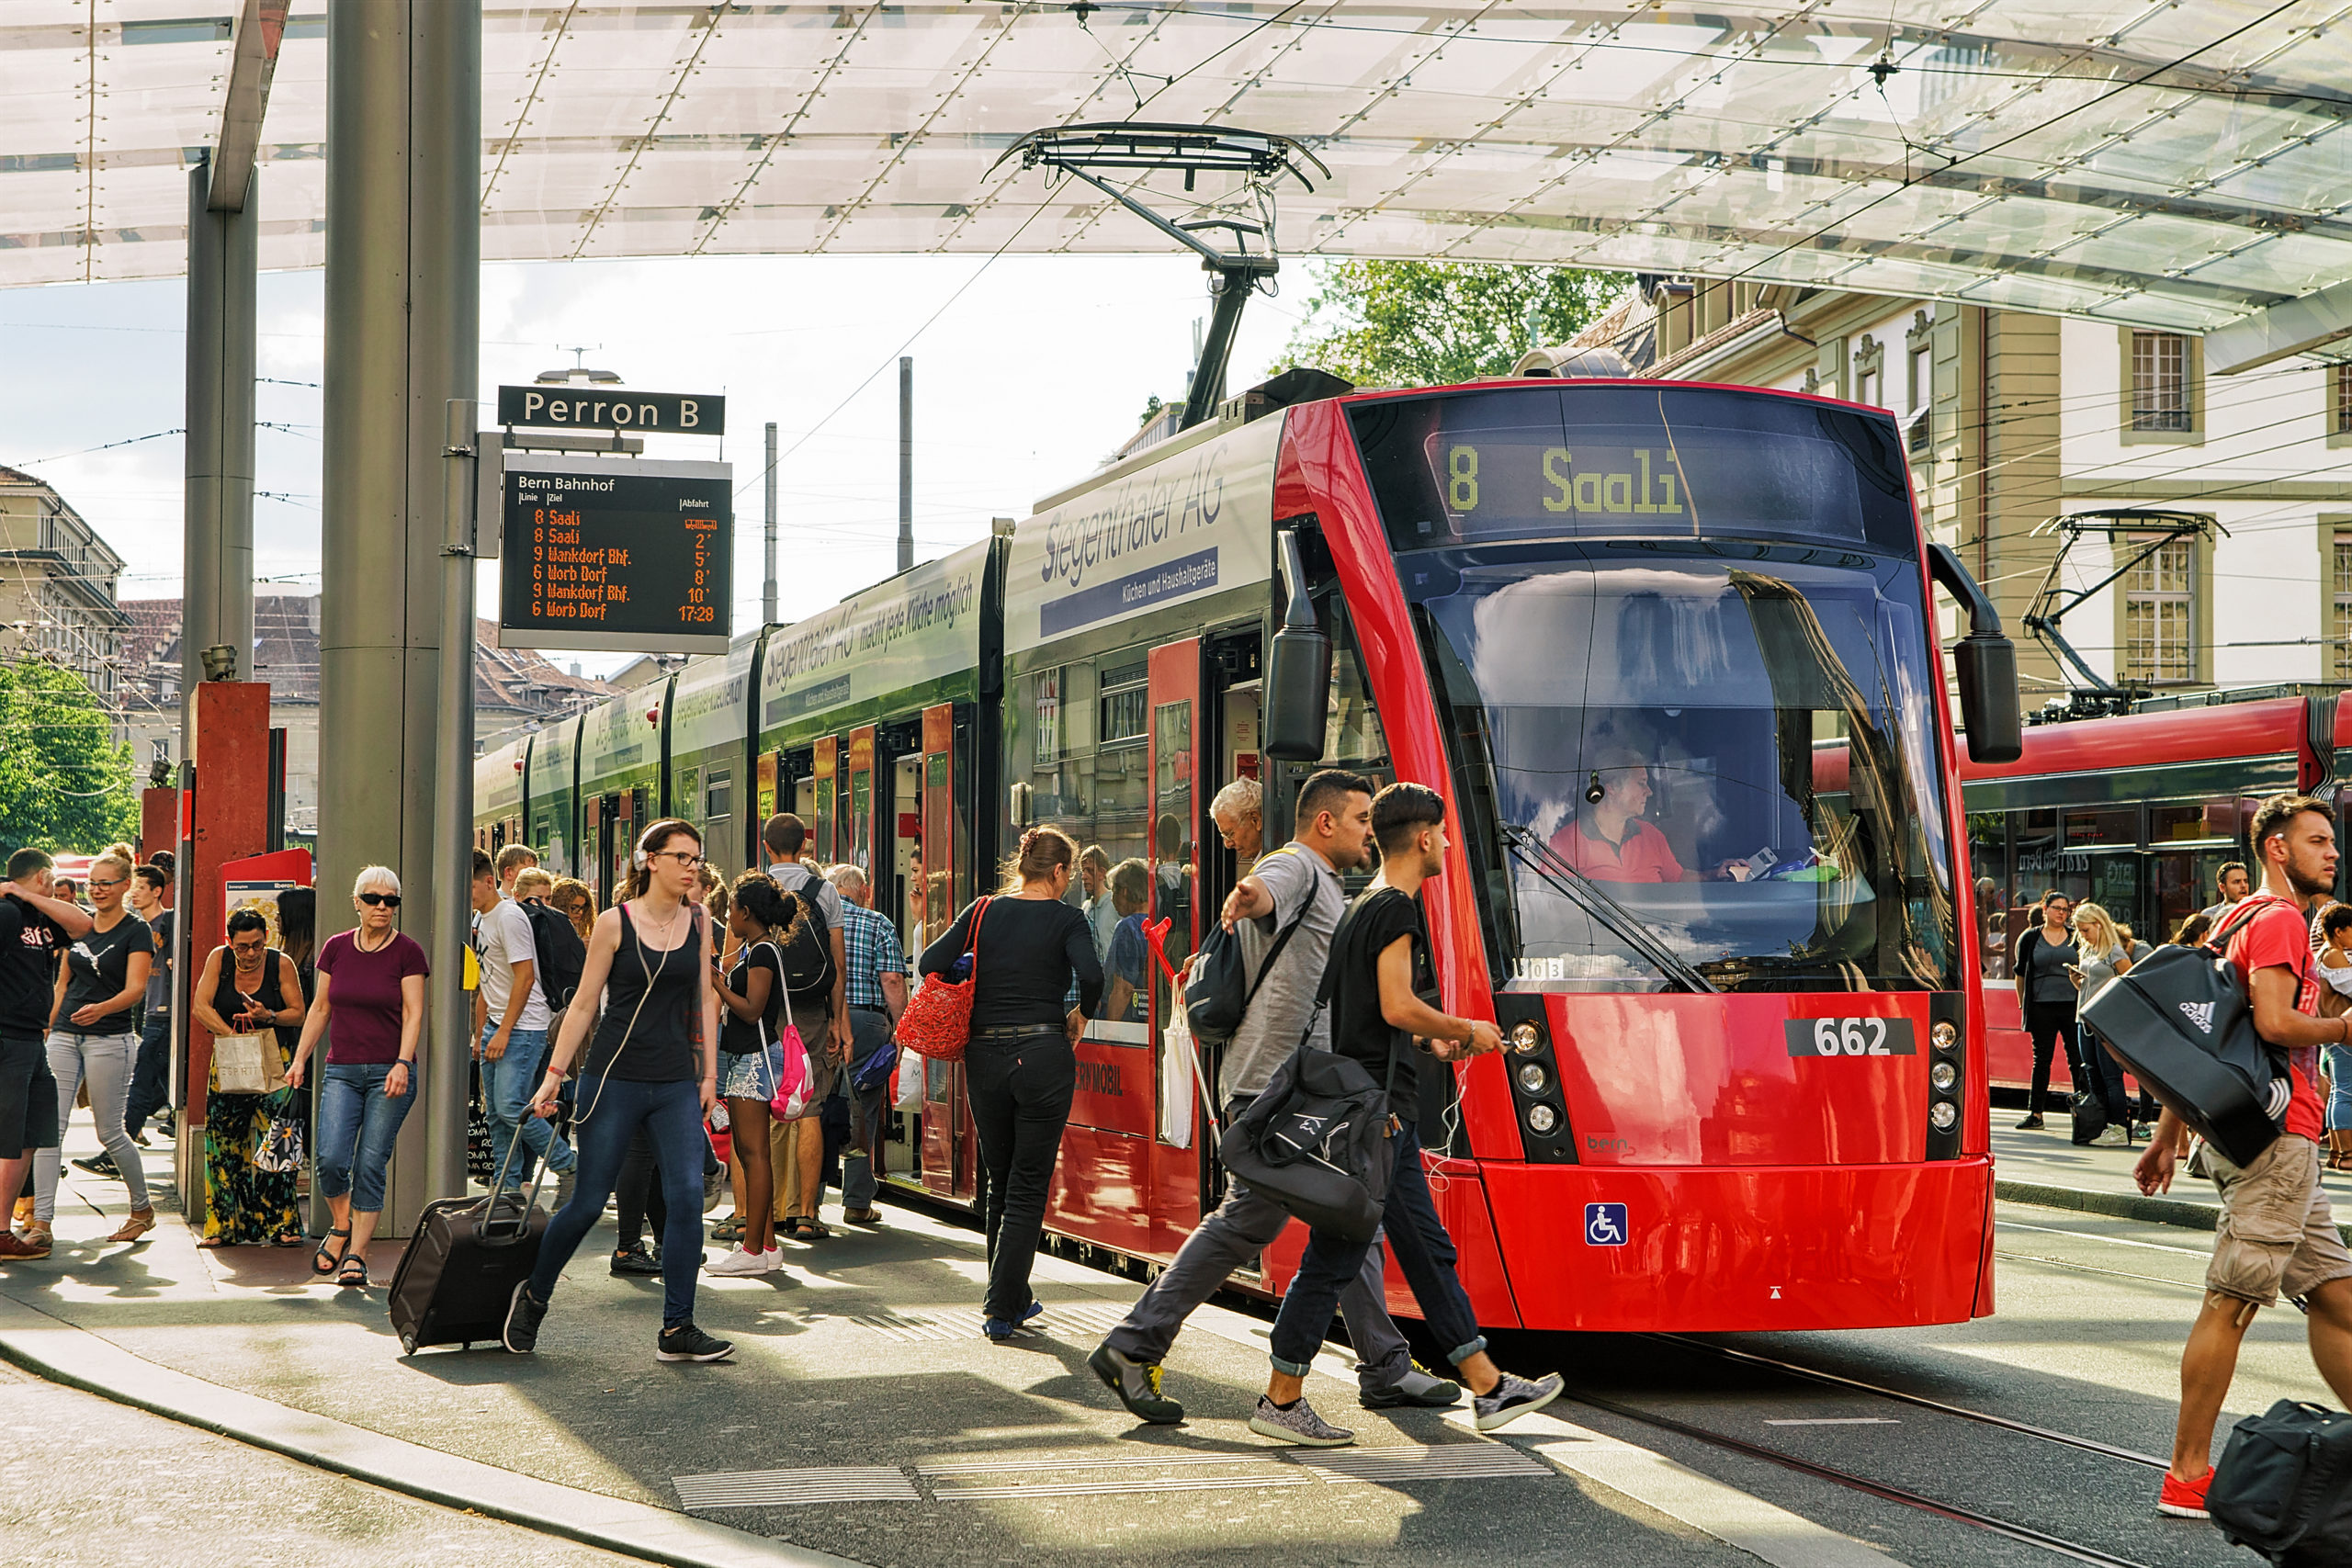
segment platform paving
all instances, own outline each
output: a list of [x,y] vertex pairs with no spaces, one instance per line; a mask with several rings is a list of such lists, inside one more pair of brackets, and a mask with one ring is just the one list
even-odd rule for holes
[[[2073,1145],[2061,1116],[2052,1112],[2043,1130],[2016,1131],[2018,1111],[1996,1107],[1993,1137],[1996,1196],[2006,1201],[2206,1231],[2215,1228],[2220,1199],[2211,1181],[2178,1169],[2170,1192],[2154,1197],[2141,1194],[2132,1176],[2133,1165],[2145,1150],[2144,1137],[2131,1149]],[[2322,1179],[2340,1229],[2352,1244],[2352,1172],[2326,1172]]]
[[660,1282],[610,1278],[603,1228],[565,1275],[534,1357],[451,1349],[401,1356],[381,1292],[400,1246],[380,1243],[370,1261],[379,1286],[364,1295],[309,1280],[306,1253],[266,1248],[202,1251],[175,1217],[136,1247],[99,1244],[122,1212],[121,1188],[74,1174],[62,1200],[55,1258],[0,1271],[0,1353],[25,1369],[384,1486],[653,1562],[697,1563],[1235,1562],[1479,1564],[1556,1557],[1565,1542],[1605,1543],[1611,1562],[1876,1568],[1898,1560],[1664,1455],[1636,1435],[1577,1426],[1578,1411],[1529,1420],[1499,1441],[1476,1435],[1461,1412],[1363,1412],[1344,1348],[1327,1351],[1308,1393],[1329,1419],[1358,1428],[1360,1448],[1321,1456],[1272,1446],[1245,1427],[1266,1369],[1263,1321],[1212,1305],[1170,1357],[1169,1387],[1192,1411],[1182,1427],[1137,1427],[1084,1368],[1083,1359],[1140,1288],[1131,1281],[1048,1257],[1036,1273],[1046,1317],[1009,1347],[979,1336],[981,1244],[969,1229],[901,1206],[879,1228],[789,1247],[783,1274],[703,1281],[698,1319],[740,1347],[731,1364],[680,1367],[653,1360]]

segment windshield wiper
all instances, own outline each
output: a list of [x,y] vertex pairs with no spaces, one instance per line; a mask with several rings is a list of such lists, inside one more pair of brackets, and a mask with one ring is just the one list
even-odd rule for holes
[[1720,989],[1668,948],[1649,926],[1555,852],[1550,845],[1524,826],[1505,822],[1499,829],[1504,841],[1528,867],[1646,959],[1652,965],[1686,991],[1713,994]]

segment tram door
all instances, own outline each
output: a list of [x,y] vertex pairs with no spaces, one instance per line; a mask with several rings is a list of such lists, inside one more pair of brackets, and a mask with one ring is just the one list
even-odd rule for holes
[[602,881],[597,890],[599,908],[609,908],[621,899],[627,887],[636,832],[650,821],[639,821],[639,803],[643,791],[626,791],[599,797],[597,804],[598,840],[597,874]]
[[854,864],[872,881],[877,873],[873,859],[874,835],[876,726],[866,725],[853,730],[848,740],[846,838],[838,847],[836,861]]
[[[1204,761],[1217,754],[1213,726],[1203,722],[1203,648],[1196,638],[1154,648],[1148,661],[1150,833],[1147,851],[1152,875],[1152,920],[1170,922],[1165,941],[1169,964],[1179,970],[1199,945],[1204,919],[1202,878],[1205,806],[1216,784],[1204,776]],[[1204,1132],[1191,1064],[1171,1055],[1167,1031],[1170,998],[1166,972],[1154,963],[1150,973],[1150,1039],[1146,1077],[1151,1088],[1143,1102],[1152,1111],[1148,1131],[1150,1249],[1163,1255],[1173,1253],[1199,1218],[1202,1193],[1200,1160],[1194,1147]],[[1189,1051],[1180,1039],[1173,1050]]]
[[810,842],[806,852],[826,864],[833,863],[840,858],[835,842],[837,779],[841,750],[837,738],[824,737],[815,741],[813,769],[813,817],[808,819],[810,827]]
[[[958,831],[953,704],[926,707],[922,716],[921,794],[923,879],[922,920],[926,932],[940,932],[952,923],[957,911],[959,883],[977,886],[964,860],[968,856],[968,835]],[[943,1195],[968,1199],[977,1191],[977,1143],[966,1108],[962,1066],[928,1059],[920,1141],[922,1179],[926,1189]]]

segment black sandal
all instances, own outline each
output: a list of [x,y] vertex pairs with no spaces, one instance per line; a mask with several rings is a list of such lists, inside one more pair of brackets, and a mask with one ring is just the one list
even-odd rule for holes
[[334,1238],[340,1237],[347,1241],[352,1232],[347,1229],[331,1230],[322,1239],[314,1254],[311,1267],[314,1276],[322,1279],[336,1273],[343,1260],[343,1249],[337,1248],[334,1257],[329,1258],[329,1247]]
[[346,1255],[343,1259],[336,1276],[336,1282],[339,1288],[355,1288],[366,1290],[370,1284],[365,1257]]

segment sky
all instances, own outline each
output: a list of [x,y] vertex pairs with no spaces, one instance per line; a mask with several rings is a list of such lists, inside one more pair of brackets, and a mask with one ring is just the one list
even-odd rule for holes
[[[726,395],[726,440],[650,437],[646,455],[725,458],[736,468],[735,630],[757,624],[761,590],[763,424],[779,425],[779,617],[787,622],[818,611],[896,570],[898,355],[915,357],[914,530],[919,562],[986,536],[991,516],[1027,516],[1035,499],[1085,476],[1135,431],[1149,397],[1181,397],[1196,320],[1206,325],[1206,276],[1191,257],[1001,256],[702,258],[492,265],[481,273],[481,398],[574,360],[572,346],[638,389]],[[60,286],[0,293],[0,464],[45,479],[127,559],[122,599],[176,596],[182,551],[182,443],[184,375],[183,281]],[[323,274],[264,274],[259,285],[256,577],[309,590],[319,584]],[[1283,297],[1253,299],[1246,311],[1227,383],[1237,391],[1261,378],[1299,326],[1314,282],[1306,262],[1285,268]],[[627,654],[549,654],[597,674],[627,662]],[[495,566],[484,565],[477,601],[482,614],[495,614]]]

